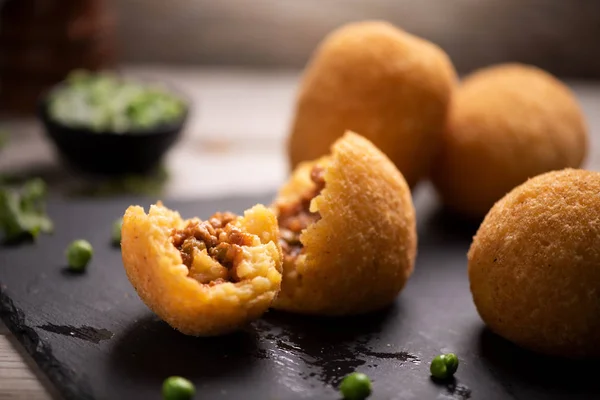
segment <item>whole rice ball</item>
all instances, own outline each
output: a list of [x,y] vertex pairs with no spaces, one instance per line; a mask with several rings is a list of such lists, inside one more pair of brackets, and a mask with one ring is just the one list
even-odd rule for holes
[[541,353],[571,357],[600,356],[600,173],[581,170],[566,169],[540,175],[517,187],[495,204],[480,226],[468,253],[468,270],[473,300],[481,317],[492,331],[521,346]]
[[537,175],[548,171],[581,167],[588,150],[588,132],[582,111],[575,97],[565,85],[543,70],[530,66],[515,64],[503,64],[480,70],[465,78],[462,84],[455,92],[442,141],[441,151],[433,167],[432,180],[443,202],[453,210],[471,217],[480,218],[486,214],[495,202],[516,186]]
[[288,147],[291,166],[295,169],[302,161],[309,161],[329,153],[330,146],[348,130],[357,132],[369,140],[385,153],[402,173],[410,187],[429,174],[432,162],[439,148],[440,140],[456,81],[456,72],[447,54],[435,44],[406,32],[387,22],[381,21],[362,21],[347,24],[331,32],[316,49],[304,72],[299,89]]

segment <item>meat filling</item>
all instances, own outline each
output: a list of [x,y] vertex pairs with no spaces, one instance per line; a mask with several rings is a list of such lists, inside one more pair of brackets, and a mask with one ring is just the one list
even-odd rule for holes
[[293,261],[303,250],[303,246],[300,240],[300,235],[302,231],[312,224],[318,221],[321,217],[318,212],[314,213],[309,210],[311,200],[321,192],[325,186],[324,173],[324,168],[316,164],[311,171],[311,180],[315,183],[314,187],[304,193],[300,198],[298,202],[284,205],[280,205],[279,210],[278,222],[280,231],[280,242],[286,261]]
[[227,212],[214,214],[208,221],[191,221],[184,229],[174,230],[172,238],[173,244],[180,252],[184,264],[191,270],[194,262],[194,255],[196,251],[205,252],[220,264],[221,268],[216,271],[212,269],[210,273],[198,274],[194,277],[202,283],[207,283],[212,285],[229,281],[233,282],[237,281],[235,270],[236,260],[242,246],[250,246],[253,241],[253,236],[243,232],[231,222],[237,218],[235,214]]

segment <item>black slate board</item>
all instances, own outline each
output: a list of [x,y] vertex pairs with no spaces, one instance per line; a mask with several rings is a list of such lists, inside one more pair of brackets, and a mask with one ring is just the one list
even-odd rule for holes
[[[194,380],[200,399],[335,399],[339,396],[334,388],[345,374],[357,370],[370,374],[374,383],[373,399],[600,399],[600,386],[595,363],[545,358],[517,348],[485,329],[472,304],[466,272],[466,252],[477,225],[464,223],[438,210],[428,187],[418,189],[416,198],[419,226],[419,252],[415,273],[393,307],[372,315],[351,318],[329,319],[303,317],[272,311],[243,331],[226,337],[203,339],[183,336],[153,316],[136,296],[123,271],[119,250],[110,245],[111,224],[131,202],[148,207],[150,200],[130,199],[78,202],[52,201],[48,211],[57,223],[54,235],[41,237],[36,244],[0,248],[0,315],[66,399],[160,399],[161,382],[168,375],[182,375]],[[257,202],[269,202],[270,196],[190,202],[166,202],[167,206],[180,210],[185,217],[196,215],[205,218],[217,210],[241,211]],[[64,248],[72,239],[85,237],[93,244],[96,253],[88,271],[82,275],[69,274],[64,267]],[[443,383],[431,381],[428,371],[430,358],[443,351],[455,351],[462,361],[455,381]]]

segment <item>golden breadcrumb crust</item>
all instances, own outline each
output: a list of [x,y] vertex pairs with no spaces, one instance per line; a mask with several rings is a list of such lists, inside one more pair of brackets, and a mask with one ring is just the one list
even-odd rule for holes
[[[191,278],[187,267],[183,264],[180,252],[172,243],[172,232],[174,228],[181,229],[189,223],[178,214],[159,203],[151,206],[148,215],[140,206],[130,206],[124,215],[121,246],[124,266],[128,277],[143,302],[162,319],[181,332],[188,335],[207,336],[228,333],[261,316],[270,306],[280,287],[281,281],[281,250],[278,244],[278,230],[277,221],[273,213],[263,205],[257,205],[245,212],[244,217],[238,217],[234,223],[244,231],[254,235],[252,246],[243,246],[242,259],[236,267],[240,282],[228,282],[210,286]],[[209,256],[206,262],[213,262]]]
[[472,295],[478,311],[485,323],[495,332],[518,345],[543,353],[571,357],[600,355],[600,173],[580,170],[568,169],[539,175],[516,188],[494,205],[477,232],[468,254],[468,269]]
[[497,201],[514,187],[537,175],[548,171],[580,167],[587,153],[588,145],[588,135],[583,113],[575,97],[565,85],[545,71],[529,66],[517,64],[504,64],[482,69],[467,77],[455,93],[442,143],[442,148],[433,168],[432,179],[444,203],[455,211],[481,219]]
[[401,30],[389,23],[380,21],[364,21],[345,25],[330,33],[315,51],[305,70],[300,87],[288,147],[292,169],[303,161],[313,160],[328,153],[331,144],[347,130],[358,132],[367,138],[388,155],[400,170],[411,188],[420,179],[428,174],[431,162],[437,150],[453,89],[456,83],[456,74],[449,58],[438,46]]
[[274,206],[294,202],[313,185],[309,176],[312,168],[316,163],[324,167],[325,188],[311,202],[311,211],[320,213],[321,219],[307,228],[299,237],[306,252],[298,257],[295,263],[284,263],[282,288],[275,302],[275,308],[301,313],[328,315],[358,314],[381,308],[393,302],[413,272],[417,241],[414,209],[409,188],[402,175],[390,160],[368,140],[352,132],[348,132],[332,146],[332,155],[314,161],[300,164],[287,184],[282,187]]

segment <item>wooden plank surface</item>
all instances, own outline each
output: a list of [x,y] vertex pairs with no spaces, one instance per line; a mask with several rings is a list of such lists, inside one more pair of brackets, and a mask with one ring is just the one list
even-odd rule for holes
[[13,400],[45,400],[54,398],[58,398],[53,387],[48,380],[39,370],[29,355],[23,350],[21,346],[0,320],[0,399]]
[[[167,167],[175,172],[167,188],[168,197],[193,198],[240,194],[262,193],[277,188],[287,174],[284,146],[298,77],[298,72],[259,72],[236,70],[179,69],[156,67],[132,67],[125,70],[129,73],[167,80],[183,88],[195,104],[194,114],[183,139],[168,156]],[[5,121],[2,125],[11,131],[11,142],[2,152],[0,172],[28,169],[45,172],[44,176],[56,184],[68,182],[74,178],[58,165],[51,146],[45,141],[37,123],[30,121]],[[4,326],[0,322],[0,399],[50,399],[55,393],[38,370]],[[583,105],[592,134],[591,149],[586,165],[590,169],[600,170],[600,83],[569,82]],[[197,172],[209,168],[223,172],[218,175],[205,174],[199,180]]]

